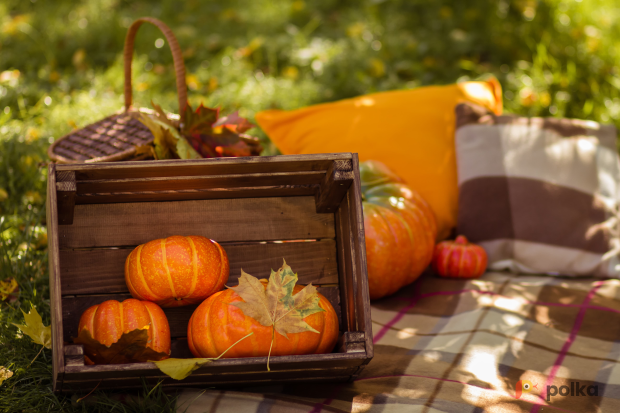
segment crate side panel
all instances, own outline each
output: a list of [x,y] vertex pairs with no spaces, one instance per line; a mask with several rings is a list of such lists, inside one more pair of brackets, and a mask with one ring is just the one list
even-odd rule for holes
[[[300,284],[338,284],[336,245],[334,239],[315,242],[298,242],[236,245],[221,244],[228,256],[230,265],[230,275],[227,285],[232,286],[237,285],[241,270],[259,278],[268,278],[271,269],[277,270],[285,259],[298,274]],[[123,293],[128,292],[124,276],[124,262],[133,249],[94,249],[90,250],[60,250],[60,268],[62,291],[64,295]]]
[[62,322],[60,268],[59,264],[58,219],[56,188],[55,164],[50,164],[48,171],[47,196],[46,203],[46,218],[48,229],[49,274],[51,310],[52,346],[53,382],[53,391],[59,391],[62,389],[62,381],[64,370],[63,327]]
[[355,295],[355,303],[358,331],[363,331],[365,334],[365,342],[366,352],[369,362],[374,355],[372,326],[366,256],[364,218],[361,191],[361,183],[359,177],[359,163],[357,154],[353,154],[353,170],[355,177],[353,184],[349,190],[348,204],[349,210],[349,219],[351,227],[351,235],[350,239],[354,263]]
[[111,204],[76,205],[73,225],[59,226],[60,244],[61,249],[125,246],[137,245],[156,239],[174,235],[201,235],[222,242],[286,240],[334,238],[334,214],[316,214],[314,197],[283,197],[281,198],[252,198]]
[[[79,320],[84,311],[90,307],[101,303],[108,300],[113,300],[122,301],[132,297],[128,292],[124,294],[90,295],[82,296],[71,296],[62,298],[62,321],[65,341],[72,342],[72,337],[77,337]],[[187,336],[187,327],[191,316],[197,307],[197,305],[190,305],[181,307],[167,308],[163,309],[169,323],[172,338],[183,338]],[[334,308],[338,317],[341,326],[340,296],[338,287],[333,286],[331,287],[318,287],[318,291],[328,299]]]
[[337,252],[338,258],[341,300],[341,307],[343,315],[343,320],[346,327],[346,331],[357,331],[357,323],[354,290],[354,263],[351,256],[351,233],[349,199],[351,195],[349,189],[335,215],[335,225],[337,237]]

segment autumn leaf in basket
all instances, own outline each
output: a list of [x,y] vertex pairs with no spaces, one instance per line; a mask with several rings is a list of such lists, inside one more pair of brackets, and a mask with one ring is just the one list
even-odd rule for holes
[[193,147],[205,158],[220,157],[227,157],[259,155],[262,148],[257,139],[243,133],[254,126],[247,119],[240,117],[237,112],[225,117],[220,118],[218,109],[207,108],[201,104],[195,112],[188,103],[183,114],[183,122],[182,131],[184,135],[188,137]]
[[160,106],[153,103],[152,104],[156,111],[152,116],[144,113],[138,113],[138,118],[144,125],[148,127],[154,137],[153,145],[152,149],[155,159],[198,159],[203,157],[199,153],[195,151],[188,141],[179,131],[179,123],[169,119]]
[[207,108],[201,104],[194,112],[188,102],[185,110],[181,115],[181,121],[174,119],[163,111],[161,107],[152,102],[154,110],[153,114],[138,113],[137,118],[150,130],[154,137],[153,146],[138,148],[140,152],[150,151],[155,159],[189,159],[246,156],[259,155],[262,149],[257,138],[249,136],[242,133],[255,126],[245,119],[239,116],[237,112],[225,117],[220,118],[218,109]]

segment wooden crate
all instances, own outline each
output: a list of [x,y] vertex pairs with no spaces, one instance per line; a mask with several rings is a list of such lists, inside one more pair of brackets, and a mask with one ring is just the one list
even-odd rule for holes
[[[53,389],[60,393],[105,388],[139,388],[143,379],[152,384],[164,379],[163,386],[228,386],[301,381],[347,381],[356,377],[373,356],[373,348],[368,291],[362,206],[357,154],[342,153],[310,155],[60,165],[51,164],[49,168],[47,207],[52,315],[53,361]],[[266,371],[266,357],[219,360],[200,368],[183,381],[176,381],[161,373],[154,363],[136,363],[120,365],[84,365],[83,346],[72,344],[82,312],[90,306],[111,299],[121,300],[130,297],[124,278],[124,260],[136,245],[172,235],[202,235],[218,241],[227,252],[230,262],[229,285],[236,285],[241,269],[260,278],[267,278],[271,269],[280,268],[283,257],[299,275],[300,283],[313,283],[330,301],[338,313],[340,324],[340,340],[331,354],[271,357],[271,372]],[[191,357],[186,340],[187,323],[196,306],[164,309],[170,323],[172,340],[172,357]]]

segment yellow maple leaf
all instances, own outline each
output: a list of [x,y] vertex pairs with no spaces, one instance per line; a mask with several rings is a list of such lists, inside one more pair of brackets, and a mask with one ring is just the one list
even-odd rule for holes
[[13,323],[12,324],[19,328],[22,332],[30,337],[35,343],[43,345],[46,348],[51,349],[52,344],[51,335],[51,326],[44,326],[41,318],[34,306],[27,315],[22,309],[24,315],[25,325],[21,325]]

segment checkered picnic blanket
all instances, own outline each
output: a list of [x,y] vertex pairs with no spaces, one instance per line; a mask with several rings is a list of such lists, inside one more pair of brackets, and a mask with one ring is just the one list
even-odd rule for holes
[[351,383],[298,384],[246,389],[242,391],[184,390],[177,402],[177,411],[189,413],[216,412],[422,412],[426,413],[445,412],[473,413],[486,412],[619,412],[620,406],[620,280],[568,279],[538,276],[517,276],[504,273],[487,273],[480,279],[469,281],[443,279],[427,274],[395,295],[372,303],[372,318],[376,355],[357,380]]

